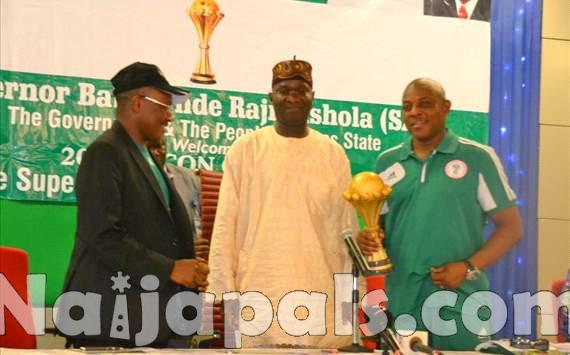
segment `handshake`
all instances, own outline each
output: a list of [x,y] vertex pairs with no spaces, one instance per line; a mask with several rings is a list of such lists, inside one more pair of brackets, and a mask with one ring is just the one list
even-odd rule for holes
[[195,288],[201,292],[205,292],[208,285],[207,277],[209,273],[209,268],[205,259],[199,257],[195,259],[184,259],[176,260],[169,279],[174,283],[189,288]]
[[205,292],[208,285],[207,277],[209,273],[209,269],[206,258],[207,258],[209,250],[208,240],[202,238],[195,240],[194,247],[196,255],[196,259],[184,259],[176,260],[172,272],[171,270],[170,280],[174,283],[189,288],[195,288],[201,292]]

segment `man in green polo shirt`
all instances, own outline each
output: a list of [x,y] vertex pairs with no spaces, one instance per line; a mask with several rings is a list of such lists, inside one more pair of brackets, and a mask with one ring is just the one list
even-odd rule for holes
[[[521,219],[515,203],[516,195],[509,186],[500,162],[492,148],[455,135],[444,124],[452,106],[439,82],[428,79],[415,79],[404,89],[402,107],[405,124],[411,135],[410,139],[380,154],[375,169],[393,190],[382,212],[385,235],[385,245],[394,265],[394,270],[387,278],[388,307],[395,317],[402,314],[412,315],[416,320],[419,329],[430,330],[430,345],[441,350],[472,350],[478,344],[478,336],[465,328],[461,316],[463,301],[473,292],[490,289],[488,279],[483,270],[501,258],[520,240],[522,233]],[[441,307],[441,303],[449,303],[450,299],[439,299],[440,307],[430,308],[426,305],[422,319],[422,308],[429,295],[440,290],[451,290],[458,296],[454,307]],[[429,327],[439,320],[456,320],[457,333],[447,337]],[[357,239],[364,253],[369,254],[379,247],[370,234],[361,233]],[[485,241],[483,229],[488,217],[496,228],[489,239]],[[477,314],[464,314],[465,318]]]

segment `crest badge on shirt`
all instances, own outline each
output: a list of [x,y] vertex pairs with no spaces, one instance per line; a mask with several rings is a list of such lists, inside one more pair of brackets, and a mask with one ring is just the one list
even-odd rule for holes
[[452,160],[445,165],[445,172],[448,177],[456,180],[461,179],[466,176],[468,172],[468,168],[467,164],[463,161],[461,160]]

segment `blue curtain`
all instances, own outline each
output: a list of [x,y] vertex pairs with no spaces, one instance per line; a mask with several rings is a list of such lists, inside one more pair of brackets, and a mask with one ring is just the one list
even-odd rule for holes
[[[491,80],[489,121],[490,145],[494,147],[502,161],[511,184],[518,196],[518,204],[523,220],[525,232],[522,240],[512,252],[489,270],[492,290],[508,301],[509,309],[508,323],[497,337],[508,338],[513,336],[514,322],[522,322],[513,318],[512,294],[520,292],[536,292],[537,284],[537,210],[539,119],[540,67],[542,8],[542,0],[492,0],[491,5]],[[536,325],[532,324],[532,335],[536,334]]]

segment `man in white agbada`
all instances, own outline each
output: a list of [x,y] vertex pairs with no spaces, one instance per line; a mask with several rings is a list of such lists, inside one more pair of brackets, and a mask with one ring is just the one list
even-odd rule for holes
[[[356,222],[354,210],[343,198],[343,192],[348,186],[351,178],[349,162],[341,146],[328,137],[307,127],[307,121],[314,97],[312,89],[311,64],[296,59],[278,63],[273,69],[273,84],[270,96],[276,115],[276,125],[263,128],[239,138],[227,153],[224,163],[224,171],[209,258],[210,272],[210,290],[220,300],[224,292],[239,291],[259,291],[272,301],[273,313],[255,310],[255,321],[273,319],[270,329],[262,335],[254,337],[242,336],[242,347],[281,345],[295,345],[313,347],[335,347],[350,343],[350,337],[335,336],[334,273],[350,273],[350,260],[340,235],[345,228],[355,229]],[[276,320],[279,301],[292,291],[321,292],[313,295],[314,307],[292,309],[287,315],[307,320],[303,322]],[[317,336],[294,336],[286,333],[281,326],[301,332],[309,322],[310,333],[324,334]],[[326,322],[320,325],[325,309],[326,296]],[[252,317],[252,313],[243,315],[246,320]],[[337,324],[342,317],[336,314]]]

